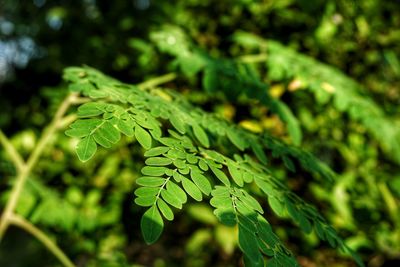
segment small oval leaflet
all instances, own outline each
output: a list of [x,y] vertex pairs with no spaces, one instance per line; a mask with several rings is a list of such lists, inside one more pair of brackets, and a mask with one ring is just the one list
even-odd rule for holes
[[283,217],[285,209],[283,203],[275,197],[271,196],[268,197],[268,202],[273,211],[280,217]]
[[170,207],[165,202],[165,201],[159,198],[157,201],[158,208],[159,208],[162,214],[167,220],[172,221],[174,219],[174,215]]
[[186,131],[185,125],[181,118],[180,119],[179,115],[173,114],[171,114],[169,118],[169,119],[171,123],[174,127],[179,132],[182,134],[184,134]]
[[191,177],[193,181],[197,186],[205,195],[209,195],[210,194],[212,190],[211,185],[208,179],[203,175],[199,172],[191,170]]
[[154,205],[146,211],[143,215],[141,219],[141,228],[144,239],[147,244],[151,244],[158,240],[163,230],[164,226],[164,224],[160,213],[156,206]]
[[78,117],[91,117],[100,115],[104,113],[104,105],[106,104],[100,103],[89,102],[82,105],[78,108],[78,112],[77,113]]
[[88,136],[84,138],[77,144],[76,151],[77,154],[79,159],[83,162],[87,161],[88,160],[96,153],[97,147],[97,146],[94,140],[91,136]]
[[186,203],[187,199],[187,196],[184,190],[183,190],[176,184],[170,180],[167,184],[165,188],[179,199],[181,203]]
[[209,147],[209,141],[208,137],[206,133],[203,129],[203,128],[196,124],[192,126],[193,130],[195,136],[202,145],[207,148]]
[[251,261],[252,262],[258,262],[262,261],[262,255],[258,248],[257,241],[257,237],[256,237],[254,232],[250,232],[239,223],[239,230],[238,241],[240,249],[244,252],[244,253]]
[[239,150],[244,151],[244,150],[247,146],[246,145],[245,139],[241,136],[240,135],[234,128],[230,128],[226,130],[228,131],[226,132],[229,139]]
[[164,200],[169,204],[179,209],[183,208],[182,207],[182,203],[178,197],[174,195],[171,191],[167,190],[163,190],[162,192],[161,190],[161,195]]
[[185,190],[191,197],[197,201],[201,201],[202,199],[202,194],[198,187],[191,181],[188,179],[182,176],[181,178],[182,182],[182,185]]
[[91,131],[90,129],[86,128],[73,128],[65,131],[65,133],[67,136],[81,138],[89,135]]
[[141,170],[142,174],[149,176],[160,176],[164,175],[166,170],[168,170],[168,169],[164,167],[154,166],[144,166]]
[[152,157],[147,159],[146,159],[145,163],[148,165],[153,166],[164,166],[168,165],[172,163],[172,160],[168,158],[162,157]]
[[160,190],[159,188],[153,187],[140,187],[135,190],[134,194],[139,197],[142,196],[156,196]]
[[242,173],[240,169],[238,169],[236,165],[230,164],[228,162],[227,168],[228,166],[228,170],[231,176],[234,181],[238,186],[243,187],[244,182],[243,179]]
[[135,137],[142,147],[146,149],[147,150],[151,148],[152,144],[152,138],[150,134],[144,129],[141,126],[137,125],[135,127]]
[[136,182],[138,185],[150,187],[158,187],[162,185],[165,181],[165,179],[160,177],[144,176],[137,179],[136,178]]
[[146,157],[152,157],[161,155],[169,151],[170,149],[169,147],[163,146],[160,146],[152,148],[148,150],[144,153],[145,158]]
[[227,186],[230,186],[231,185],[229,180],[227,176],[226,176],[224,172],[217,168],[213,166],[210,166],[211,169],[214,174],[221,182]]
[[142,196],[135,198],[134,202],[138,205],[141,206],[146,207],[154,205],[154,204],[156,200],[156,196],[155,196],[149,195],[151,196]]

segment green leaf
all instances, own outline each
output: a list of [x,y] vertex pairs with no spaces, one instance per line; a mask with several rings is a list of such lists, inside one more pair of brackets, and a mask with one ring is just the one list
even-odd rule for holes
[[92,90],[89,92],[89,96],[92,98],[104,98],[110,95],[106,92],[98,90]]
[[161,190],[161,195],[164,200],[169,204],[179,209],[183,208],[182,207],[182,203],[180,199],[170,191],[168,190],[163,190],[162,192]]
[[171,192],[174,195],[179,199],[181,203],[186,203],[187,200],[187,196],[184,190],[180,189],[182,188],[180,187],[170,180],[167,184],[166,187],[167,191]]
[[96,153],[97,147],[97,146],[93,138],[94,137],[88,136],[84,138],[77,144],[76,151],[77,154],[80,161],[84,162],[90,159]]
[[101,124],[103,123],[103,120],[101,119],[96,118],[92,118],[90,119],[79,119],[77,120],[68,127],[73,128],[84,128],[89,130],[87,131],[91,131],[93,130]]
[[197,186],[205,195],[209,195],[210,194],[212,190],[211,185],[208,179],[198,171],[192,170],[191,173],[191,177],[193,181]]
[[209,141],[208,137],[206,133],[203,129],[203,128],[196,124],[195,124],[192,126],[194,134],[197,139],[204,147],[208,148],[209,146]]
[[172,221],[174,219],[174,215],[171,209],[166,203],[166,202],[159,198],[157,201],[158,208],[159,208],[162,214],[167,220]]
[[148,150],[144,153],[144,156],[147,157],[152,157],[161,155],[169,151],[170,149],[169,147],[163,146],[158,146],[160,147],[155,147]]
[[160,177],[144,176],[137,179],[136,178],[136,182],[138,185],[150,187],[158,187],[164,184],[164,183],[166,179]]
[[283,203],[277,198],[273,196],[269,196],[268,198],[268,202],[273,211],[280,217],[283,217],[285,209]]
[[152,244],[156,241],[157,241],[161,234],[163,230],[164,226],[164,224],[160,213],[156,206],[153,206],[147,210],[143,215],[141,221],[141,228],[144,239],[147,244]]
[[159,188],[153,187],[140,187],[136,189],[134,193],[135,195],[140,197],[141,196],[156,196],[160,190]]
[[97,143],[106,148],[110,148],[113,144],[117,143],[120,139],[120,133],[110,122],[106,121],[104,121],[104,123],[100,125],[94,133],[93,136],[94,139]]
[[188,179],[182,176],[181,179],[183,188],[191,197],[197,201],[201,201],[202,199],[202,194],[198,187],[191,181]]
[[156,196],[155,196],[149,195],[151,196],[140,196],[135,198],[135,200],[134,200],[137,205],[145,207],[152,206],[153,206],[156,200]]
[[67,136],[81,138],[89,135],[91,131],[90,129],[86,128],[73,128],[65,131],[65,133]]
[[179,115],[172,114],[169,118],[169,119],[171,123],[177,131],[181,133],[181,134],[185,134],[186,132],[185,124]]
[[289,157],[283,156],[282,158],[285,165],[290,171],[295,172],[295,166],[293,162]]
[[181,182],[184,177],[184,176],[179,173],[176,171],[174,171],[172,175],[175,181],[177,182]]
[[230,188],[225,186],[215,186],[215,187],[211,193],[212,196],[217,197],[226,197],[230,198]]
[[217,91],[218,83],[218,79],[216,70],[212,68],[206,68],[204,72],[203,78],[202,81],[203,86],[208,93],[209,91],[209,93]]
[[261,214],[263,214],[263,210],[261,206],[255,198],[254,198],[245,191],[243,191],[244,195],[241,197],[239,197],[240,201],[248,207],[260,213]]
[[251,147],[254,153],[258,159],[261,163],[266,164],[267,162],[267,158],[264,152],[264,150],[261,145],[257,142],[252,142],[251,145]]
[[150,134],[144,129],[141,126],[137,125],[136,124],[135,131],[135,137],[142,147],[146,149],[147,150],[151,148],[152,144],[152,138]]
[[187,162],[189,162],[191,164],[196,164],[198,161],[198,159],[195,155],[191,154],[186,154],[186,158]]
[[182,71],[185,75],[190,76],[194,75],[200,71],[204,66],[205,63],[203,59],[196,53],[186,54],[188,53],[182,53],[179,57],[179,61]]
[[227,186],[230,186],[231,185],[229,180],[227,176],[226,176],[224,172],[217,168],[213,166],[210,166],[211,169],[214,174],[221,182]]
[[228,128],[226,133],[229,139],[239,150],[244,151],[244,150],[247,146],[247,145],[244,138],[233,128]]
[[218,208],[220,208],[229,209],[233,207],[232,205],[232,201],[230,197],[231,196],[214,196],[210,201],[211,206]]
[[[259,261],[255,262],[251,259],[250,259],[245,253],[243,257],[244,265],[246,267],[263,267],[265,266],[264,263],[263,257],[261,257],[260,256]],[[288,266],[287,264],[286,266]]]
[[255,182],[260,189],[268,196],[274,196],[276,193],[276,189],[269,183],[263,180],[257,178],[256,180],[255,178]]
[[187,165],[185,161],[184,160],[176,159],[173,161],[174,166],[176,166],[178,168],[182,169],[187,167]]
[[229,163],[229,161],[227,167],[229,172],[234,181],[238,186],[243,187],[244,184],[243,177],[241,170],[235,165],[233,163]]
[[255,262],[256,263],[262,261],[263,258],[261,253],[258,248],[257,237],[255,236],[255,232],[250,232],[239,223],[239,227],[238,242],[239,247],[243,252],[249,259],[251,262]]
[[236,217],[235,213],[233,208],[217,208],[219,209],[215,209],[213,213],[221,223],[227,226],[234,226],[237,224]]
[[172,163],[172,160],[168,158],[162,157],[151,157],[153,158],[149,158],[145,161],[146,165],[157,166],[164,166],[168,165]]
[[126,121],[121,119],[117,119],[116,124],[116,126],[120,132],[124,134],[129,137],[133,137],[134,135],[133,125],[133,121],[132,120],[128,120]]
[[209,168],[209,167],[207,163],[204,159],[200,159],[198,163],[198,164],[201,170],[202,169],[203,171],[207,171]]
[[146,166],[141,169],[142,174],[146,175],[147,176],[160,176],[164,175],[166,170],[168,170],[168,169],[164,167]]
[[106,106],[102,103],[90,102],[82,105],[78,108],[78,112],[77,113],[78,117],[91,117],[100,115],[104,113],[104,106]]

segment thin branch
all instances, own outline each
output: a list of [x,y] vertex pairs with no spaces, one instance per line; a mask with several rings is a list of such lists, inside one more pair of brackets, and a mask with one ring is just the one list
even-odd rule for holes
[[76,97],[75,99],[71,100],[71,104],[81,104],[86,103],[91,101],[91,99],[87,97]]
[[13,186],[12,191],[10,197],[7,202],[6,206],[1,217],[0,226],[0,243],[3,236],[9,225],[9,219],[13,214],[19,198],[25,184],[26,180],[46,147],[51,140],[54,134],[57,130],[59,126],[59,122],[62,121],[64,115],[68,109],[71,104],[75,101],[77,97],[77,93],[73,93],[66,97],[59,107],[52,121],[48,127],[44,130],[43,134],[28,159],[26,164],[23,167],[19,173]]
[[66,116],[59,121],[58,126],[59,129],[63,129],[65,128],[77,119],[79,117],[75,114],[71,114]]
[[21,216],[14,214],[12,214],[9,218],[9,222],[14,225],[19,227],[28,232],[31,234],[43,244],[65,267],[75,267],[75,266],[72,262],[57,245],[55,242],[54,242],[43,232]]
[[256,63],[265,62],[267,60],[268,56],[267,54],[263,53],[260,54],[246,55],[245,55],[238,57],[237,60],[243,63]]
[[16,149],[15,148],[10,141],[4,134],[0,128],[0,142],[3,146],[6,152],[12,161],[14,163],[18,173],[20,173],[24,167],[25,165],[25,163],[23,159]]
[[161,84],[169,82],[175,79],[176,79],[177,75],[176,73],[171,73],[164,75],[150,79],[139,84],[137,84],[137,87],[142,90],[145,90],[150,89],[156,87]]

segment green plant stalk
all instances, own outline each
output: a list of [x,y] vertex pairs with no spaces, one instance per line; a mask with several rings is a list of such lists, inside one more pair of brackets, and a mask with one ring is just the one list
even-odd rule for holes
[[17,173],[21,172],[24,168],[25,167],[25,163],[23,159],[19,153],[17,152],[15,148],[5,135],[0,128],[0,142],[3,146],[6,152],[7,153],[14,164],[17,170]]
[[75,266],[72,262],[54,242],[43,232],[21,216],[14,214],[12,214],[8,219],[10,223],[23,229],[31,234],[37,239],[56,257],[57,257],[60,262],[66,267],[75,267]]
[[[8,200],[5,208],[1,217],[0,226],[0,243],[10,223],[10,218],[13,216],[15,208],[26,181],[33,168],[37,162],[45,148],[51,140],[54,134],[58,129],[64,115],[70,106],[77,98],[77,93],[71,93],[61,104],[58,109],[52,121],[49,125],[45,130],[38,143],[29,157],[26,163],[18,167],[22,167],[19,171],[9,199]],[[6,150],[11,158],[16,158],[12,151],[16,152],[15,149],[7,149],[6,145]],[[12,144],[8,142],[9,146]]]
[[164,75],[160,76],[147,80],[144,82],[137,84],[137,87],[141,90],[145,90],[153,88],[158,86],[159,85],[173,80],[176,79],[177,75],[176,73],[171,73]]

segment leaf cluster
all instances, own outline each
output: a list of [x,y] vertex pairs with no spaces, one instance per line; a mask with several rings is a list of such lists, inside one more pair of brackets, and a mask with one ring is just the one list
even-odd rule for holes
[[[215,215],[222,224],[239,227],[239,247],[243,251],[246,264],[250,266],[264,266],[264,256],[272,258],[267,262],[271,266],[298,266],[294,257],[274,233],[263,213],[262,203],[259,199],[267,198],[270,208],[279,216],[291,218],[304,232],[308,233],[314,230],[322,240],[327,240],[329,244],[353,255],[361,266],[362,262],[351,251],[338,236],[334,230],[314,208],[306,203],[293,193],[279,180],[270,171],[266,166],[270,154],[290,161],[296,159],[304,168],[328,178],[333,174],[325,165],[300,149],[284,144],[266,133],[259,137],[216,116],[193,106],[177,92],[157,89],[143,90],[136,86],[125,84],[110,78],[93,69],[72,67],[65,70],[64,78],[70,82],[70,89],[89,98],[89,102],[79,106],[77,114],[79,119],[72,124],[66,134],[79,140],[76,149],[79,159],[86,161],[95,155],[98,145],[108,149],[120,140],[121,134],[135,138],[144,150],[145,164],[141,171],[143,176],[137,179],[137,183],[140,187],[135,190],[135,204],[148,208],[141,219],[141,228],[145,241],[150,244],[155,242],[160,236],[164,227],[164,220],[174,220],[175,209],[182,209],[190,198],[196,201],[203,201],[209,199]],[[231,152],[220,153],[218,147],[231,145],[235,147]],[[248,190],[250,185],[257,187],[257,198]]]

